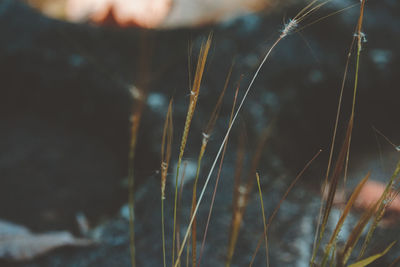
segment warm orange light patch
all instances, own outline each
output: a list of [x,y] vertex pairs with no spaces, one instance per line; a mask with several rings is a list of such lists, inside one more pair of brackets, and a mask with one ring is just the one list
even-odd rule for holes
[[91,21],[101,24],[112,24],[123,27],[132,26],[137,26],[145,28],[165,28],[188,27],[194,27],[219,22],[239,15],[258,11],[271,5],[275,1],[267,0],[66,0],[66,19],[74,22]]
[[[356,210],[363,211],[367,209],[378,201],[382,195],[386,187],[386,183],[370,180],[365,183],[359,195],[354,203],[353,208]],[[387,208],[384,217],[382,221],[382,226],[393,226],[395,223],[400,221],[400,196],[396,196],[392,202]],[[345,204],[345,194],[340,190],[338,190],[335,196],[334,205],[337,206],[341,206]]]
[[170,11],[172,0],[91,0],[69,0],[66,9],[67,18],[73,21],[81,21],[87,19],[100,24],[115,24],[122,27],[131,26],[138,26],[146,28],[154,28],[161,24]]

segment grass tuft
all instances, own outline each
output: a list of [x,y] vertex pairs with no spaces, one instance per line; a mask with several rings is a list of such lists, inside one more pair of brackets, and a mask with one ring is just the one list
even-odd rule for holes
[[[190,205],[190,219],[183,239],[181,239],[180,222],[185,172],[187,163],[183,159],[191,124],[196,108],[207,59],[211,44],[212,34],[202,43],[192,83],[191,70],[189,74],[190,99],[182,134],[176,171],[175,184],[172,249],[172,267],[180,267],[182,254],[186,246],[186,266],[200,266],[223,163],[231,130],[260,71],[276,46],[290,34],[295,33],[312,24],[349,8],[360,5],[360,13],[348,55],[340,91],[324,184],[323,196],[327,198],[321,202],[319,217],[309,266],[317,266],[315,262],[321,260],[318,266],[344,266],[353,258],[352,254],[369,222],[372,222],[356,262],[349,266],[354,267],[361,267],[373,262],[387,253],[395,243],[393,242],[382,252],[362,260],[376,228],[388,207],[399,194],[400,172],[400,161],[380,198],[363,213],[342,247],[337,242],[341,230],[363,187],[370,177],[369,173],[363,178],[354,190],[342,211],[342,213],[320,255],[318,255],[322,246],[333,207],[336,193],[342,177],[345,187],[349,163],[352,135],[355,122],[355,110],[359,79],[360,57],[365,36],[362,30],[365,0],[361,0],[359,4],[353,5],[323,17],[301,28],[299,24],[316,11],[331,1],[313,0],[285,24],[276,40],[266,52],[236,108],[239,86],[237,86],[228,126],[211,167],[205,178],[204,185],[198,195],[198,185],[203,160],[209,140],[220,113],[223,99],[229,83],[233,66],[229,70],[222,90],[203,133],[202,142],[197,161],[197,169],[192,191],[192,201]],[[245,131],[240,131],[237,151],[233,185],[232,213],[225,265],[227,267],[231,266],[235,254],[239,233],[243,223],[243,219],[256,181],[261,207],[263,230],[250,263],[251,267],[264,240],[266,256],[266,266],[270,266],[268,236],[268,231],[283,202],[307,169],[323,150],[319,150],[294,179],[267,220],[265,213],[263,197],[259,175],[257,170],[265,145],[271,134],[273,123],[268,126],[261,134],[256,149],[252,154],[251,164],[245,181],[242,179],[246,153],[245,142]],[[173,132],[172,99],[169,104],[164,125],[161,147],[161,211],[163,266],[166,267],[165,220],[164,213],[165,188],[171,156]],[[130,151],[129,184],[130,223],[131,256],[132,266],[135,266],[134,227],[133,163],[137,134],[144,103],[143,100],[132,114],[132,123]],[[355,64],[355,72],[351,110],[347,122],[345,136],[340,147],[335,162],[333,156],[336,151],[338,126],[342,113],[343,95],[353,51],[356,51]],[[197,213],[218,160],[219,166],[199,256],[197,254]],[[191,59],[189,55],[189,70]]]

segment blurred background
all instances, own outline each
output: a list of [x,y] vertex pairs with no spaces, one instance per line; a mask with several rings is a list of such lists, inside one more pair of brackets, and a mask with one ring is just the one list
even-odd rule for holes
[[[187,194],[183,194],[182,225],[188,219],[191,185],[202,134],[224,84],[229,69],[233,65],[232,76],[204,162],[204,177],[225,133],[236,86],[240,80],[240,97],[266,51],[289,20],[306,5],[306,1],[242,0],[153,0],[149,1],[137,0],[0,0],[0,238],[0,265],[8,266],[130,266],[127,198],[128,155],[132,112],[144,101],[145,105],[139,132],[135,163],[137,254],[138,266],[161,266],[159,171],[162,131],[169,100],[174,97],[174,141],[166,213],[172,216],[173,181],[180,140],[189,100],[189,87],[201,42],[213,31],[213,41],[184,158],[187,163]],[[300,30],[280,43],[260,73],[236,124],[229,144],[202,266],[219,266],[224,263],[231,217],[232,190],[238,139],[244,132],[246,146],[245,169],[250,169],[251,159],[257,149],[260,136],[273,121],[272,134],[264,149],[257,169],[261,175],[267,215],[272,212],[290,182],[319,149],[323,151],[284,203],[271,229],[271,266],[308,266],[320,200],[320,189],[324,176],[345,63],[359,14],[359,1],[332,0],[301,23]],[[370,170],[372,179],[384,182],[388,180],[399,157],[395,147],[400,145],[398,110],[399,89],[400,5],[396,0],[370,1],[366,4],[364,28],[366,39],[361,56],[359,88],[349,170],[348,191]],[[263,228],[258,197],[254,194],[247,209],[232,266],[247,266]],[[338,138],[342,142],[351,104],[354,64],[353,60],[350,65]],[[398,232],[396,227],[381,227],[371,251],[381,251]],[[199,228],[203,227],[212,193],[210,189],[199,215]],[[375,266],[385,266],[400,254],[400,247],[396,245],[389,256]],[[264,265],[264,254],[259,253],[254,266]],[[343,11],[312,25],[308,24],[339,10]],[[354,213],[346,227],[351,227],[358,215]],[[166,224],[167,232],[172,226],[170,219]],[[347,237],[345,228],[341,236],[344,241]],[[391,214],[396,222],[400,213]]]

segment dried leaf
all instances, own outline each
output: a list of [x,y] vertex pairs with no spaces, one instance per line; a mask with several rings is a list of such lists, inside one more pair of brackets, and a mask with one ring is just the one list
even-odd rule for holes
[[1,220],[0,221],[0,258],[9,260],[20,261],[30,260],[40,255],[42,255],[56,248],[64,246],[86,246],[94,243],[91,240],[75,237],[70,233],[66,231],[61,231],[39,234],[35,234],[31,232],[25,227]]

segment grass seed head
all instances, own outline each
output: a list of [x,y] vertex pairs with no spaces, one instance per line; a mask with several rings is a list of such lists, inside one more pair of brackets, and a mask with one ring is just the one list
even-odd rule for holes
[[285,24],[283,30],[281,30],[281,33],[280,38],[283,38],[290,34],[298,27],[298,23],[297,19],[290,19],[288,23]]

